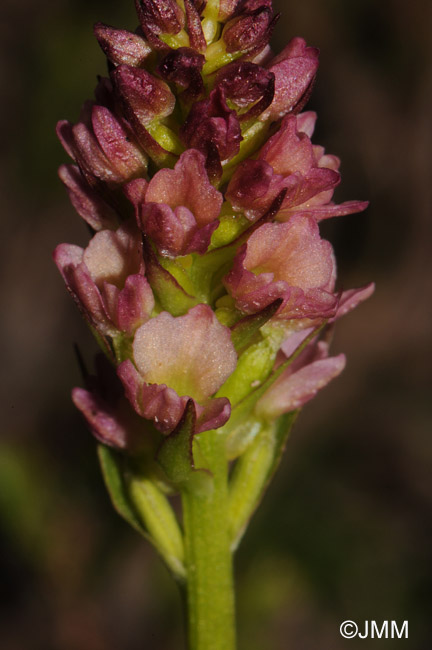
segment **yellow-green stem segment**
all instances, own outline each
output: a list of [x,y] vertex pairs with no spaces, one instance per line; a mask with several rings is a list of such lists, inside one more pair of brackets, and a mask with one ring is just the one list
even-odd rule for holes
[[234,591],[232,557],[228,524],[228,468],[223,437],[216,431],[208,431],[199,436],[200,449],[208,467],[213,475],[213,490],[199,493],[186,490],[182,494],[185,553],[185,561],[187,576],[187,606],[188,616],[189,650],[236,650],[235,632]]

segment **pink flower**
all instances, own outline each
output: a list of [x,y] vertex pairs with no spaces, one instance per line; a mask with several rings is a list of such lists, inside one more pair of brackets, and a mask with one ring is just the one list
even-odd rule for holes
[[128,398],[137,412],[144,417],[154,421],[156,428],[165,433],[172,431],[180,420],[189,399],[194,399],[198,420],[198,432],[218,427],[226,422],[230,414],[229,401],[225,398],[210,399],[235,369],[237,358],[228,328],[220,324],[209,306],[201,304],[193,307],[186,315],[175,318],[167,312],[163,312],[140,327],[136,332],[133,344],[133,361],[124,361],[118,368],[119,375],[124,384]]
[[156,173],[144,190],[143,180],[134,182],[128,186],[127,190],[130,197],[135,188],[142,188],[141,195],[145,195],[144,200],[134,201],[137,212],[138,222],[144,233],[152,239],[161,255],[170,256],[185,255],[192,252],[205,253],[210,243],[211,235],[219,224],[218,218],[223,200],[222,194],[210,184],[205,167],[205,157],[195,149],[189,149],[181,155],[173,170],[163,169]]
[[257,160],[250,159],[239,165],[230,182],[226,194],[235,209],[243,212],[248,219],[255,220],[264,214],[281,191],[286,190],[285,198],[276,219],[283,221],[295,212],[315,217],[317,220],[363,210],[368,206],[365,202],[353,201],[337,206],[330,202],[334,189],[340,183],[340,176],[338,172],[339,160],[334,156],[325,155],[322,147],[314,147],[308,136],[312,133],[316,117],[314,113],[307,113],[297,116],[289,115],[284,118],[278,132],[272,136],[260,151]]
[[54,253],[54,259],[73,297],[89,322],[102,333],[115,336],[120,330],[130,335],[140,325],[148,319],[154,306],[153,294],[145,277],[140,238],[136,226],[126,223],[115,232],[107,230],[100,231],[93,237],[86,250],[71,244],[59,244]]
[[278,298],[282,298],[283,302],[277,313],[278,318],[289,319],[322,319],[334,316],[339,298],[333,294],[336,272],[334,256],[330,243],[321,239],[317,225],[313,217],[293,216],[288,223],[268,223],[257,228],[236,256],[232,270],[224,280],[225,285],[235,300],[237,308],[246,313],[258,312]]

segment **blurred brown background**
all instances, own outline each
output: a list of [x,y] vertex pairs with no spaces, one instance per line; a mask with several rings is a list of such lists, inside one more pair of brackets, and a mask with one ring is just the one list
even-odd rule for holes
[[[283,13],[273,41],[278,50],[295,34],[321,49],[321,68],[310,107],[320,113],[315,141],[342,158],[343,181],[336,199],[370,199],[369,211],[326,223],[323,232],[336,245],[341,283],[345,288],[376,280],[376,296],[338,324],[333,350],[348,354],[346,373],[309,405],[298,421],[281,468],[242,545],[237,561],[240,650],[343,650],[348,647],[429,649],[432,645],[431,335],[432,313],[431,109],[432,97],[431,50],[432,5],[429,0],[307,0],[284,2],[274,2]],[[3,650],[170,650],[183,648],[181,610],[177,590],[151,549],[115,515],[104,491],[91,438],[69,400],[70,388],[81,383],[72,350],[74,340],[90,354],[94,346],[51,261],[51,251],[60,240],[84,244],[87,231],[70,206],[55,170],[66,158],[54,136],[57,118],[77,119],[80,103],[92,94],[96,73],[105,71],[104,60],[90,29],[97,20],[131,29],[136,23],[132,1],[72,0],[4,1],[0,28],[2,55],[1,153],[2,217],[2,317],[1,321],[3,406],[0,448],[0,644]],[[409,640],[342,640],[338,628],[344,619],[409,622]]]

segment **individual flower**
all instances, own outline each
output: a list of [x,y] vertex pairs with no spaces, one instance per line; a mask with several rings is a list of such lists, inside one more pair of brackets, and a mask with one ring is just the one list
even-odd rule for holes
[[125,120],[119,118],[107,108],[90,102],[84,106],[79,123],[73,125],[65,120],[59,122],[57,126],[57,133],[65,149],[78,165],[85,178],[92,184],[97,180],[106,183],[112,188],[144,173],[147,168],[147,158],[137,144],[129,125]]
[[331,203],[334,188],[340,183],[340,176],[337,170],[339,166],[339,159],[334,156],[325,155],[323,148],[312,145],[309,137],[312,133],[316,118],[315,113],[305,113],[298,116],[288,115],[283,119],[280,129],[261,149],[256,160],[249,159],[239,165],[228,186],[226,194],[235,209],[243,212],[248,219],[255,220],[264,214],[279,193],[285,190],[285,198],[277,216],[278,220],[284,221],[294,212],[310,215],[319,220],[326,218],[363,210],[367,206],[367,202],[351,201],[338,206]]
[[318,226],[313,218],[298,215],[292,217],[288,223],[267,223],[257,228],[236,255],[232,269],[223,282],[235,301],[237,308],[246,313],[254,313],[260,311],[278,298],[283,300],[277,313],[277,317],[287,319],[306,319],[327,318],[334,315],[338,304],[338,297],[333,293],[335,284],[336,270],[332,246],[320,237]]
[[[163,169],[157,172],[145,187],[142,180],[130,184],[127,189],[128,195],[135,204],[139,226],[153,241],[161,255],[170,256],[185,255],[192,252],[205,253],[210,243],[211,235],[219,225],[218,218],[223,200],[222,194],[213,187],[209,181],[205,166],[205,157],[196,149],[189,149],[181,155],[173,170]],[[132,195],[139,186],[142,198],[137,200],[136,195]]]
[[164,311],[143,325],[136,331],[133,343],[133,362],[127,359],[118,367],[118,373],[125,386],[127,396],[134,408],[142,417],[152,420],[157,428],[164,433],[172,431],[178,423],[190,398],[194,400],[198,420],[196,433],[220,426],[226,422],[230,414],[229,400],[225,398],[211,398],[218,390],[236,367],[237,357],[228,328],[220,324],[209,306],[201,304],[193,308],[185,315],[176,318]]
[[135,0],[135,5],[142,29],[147,39],[153,48],[157,50],[163,50],[168,49],[167,44],[159,37],[167,34],[178,34],[184,25],[185,21],[184,14],[179,5],[173,0]]
[[104,230],[95,234],[86,249],[70,244],[59,244],[54,253],[54,259],[63,277],[70,292],[89,323],[103,334],[115,336],[119,331],[131,335],[135,329],[149,318],[154,306],[154,298],[144,273],[144,265],[142,257],[142,248],[138,231],[133,224],[128,223],[119,227],[117,231]]
[[72,392],[72,398],[75,405],[85,418],[90,429],[95,438],[105,445],[134,453],[141,453],[154,444],[154,436],[149,426],[145,430],[145,435],[143,435],[144,424],[142,420],[125,397],[123,387],[112,365],[104,354],[98,354],[95,359],[96,375],[85,375],[85,388],[74,388]]
[[271,0],[248,0],[237,4],[231,19],[225,25],[222,35],[223,40],[226,45],[227,52],[232,53],[241,53],[249,56],[258,54],[269,42],[275,24],[279,16],[273,14],[272,5]]
[[198,102],[194,104],[185,123],[180,130],[180,136],[186,147],[197,149],[205,155],[208,172],[212,180],[220,177],[222,171],[221,164],[234,156],[238,153],[242,136],[239,121],[235,110],[229,108],[225,98],[224,87],[220,86],[211,92],[209,98]]

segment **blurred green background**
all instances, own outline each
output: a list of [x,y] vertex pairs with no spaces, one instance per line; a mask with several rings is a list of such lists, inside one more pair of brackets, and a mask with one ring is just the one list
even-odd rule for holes
[[[323,231],[336,248],[341,286],[348,288],[376,280],[376,296],[338,324],[333,350],[348,354],[347,371],[306,408],[296,425],[281,468],[245,538],[237,559],[240,650],[330,650],[388,648],[430,649],[432,645],[432,447],[431,443],[432,203],[431,51],[432,3],[428,0],[307,0],[274,3],[283,13],[272,42],[278,51],[295,34],[321,49],[321,68],[309,108],[320,113],[315,141],[342,158],[343,183],[337,191],[337,200],[370,199],[369,211],[324,224]],[[91,32],[95,21],[132,29],[137,25],[132,0],[120,3],[97,0],[3,0],[0,35],[3,99],[1,109],[2,276],[2,429],[0,445],[0,645],[3,650],[173,650],[183,648],[181,607],[176,588],[153,552],[111,509],[98,469],[94,443],[70,401],[70,388],[81,383],[72,348],[75,341],[89,356],[95,348],[51,260],[51,251],[60,240],[84,245],[88,232],[71,208],[55,171],[67,159],[54,135],[58,118],[76,120],[81,102],[92,95],[96,74],[105,72],[104,59]],[[338,631],[343,620],[409,621],[409,640],[343,640]]]

